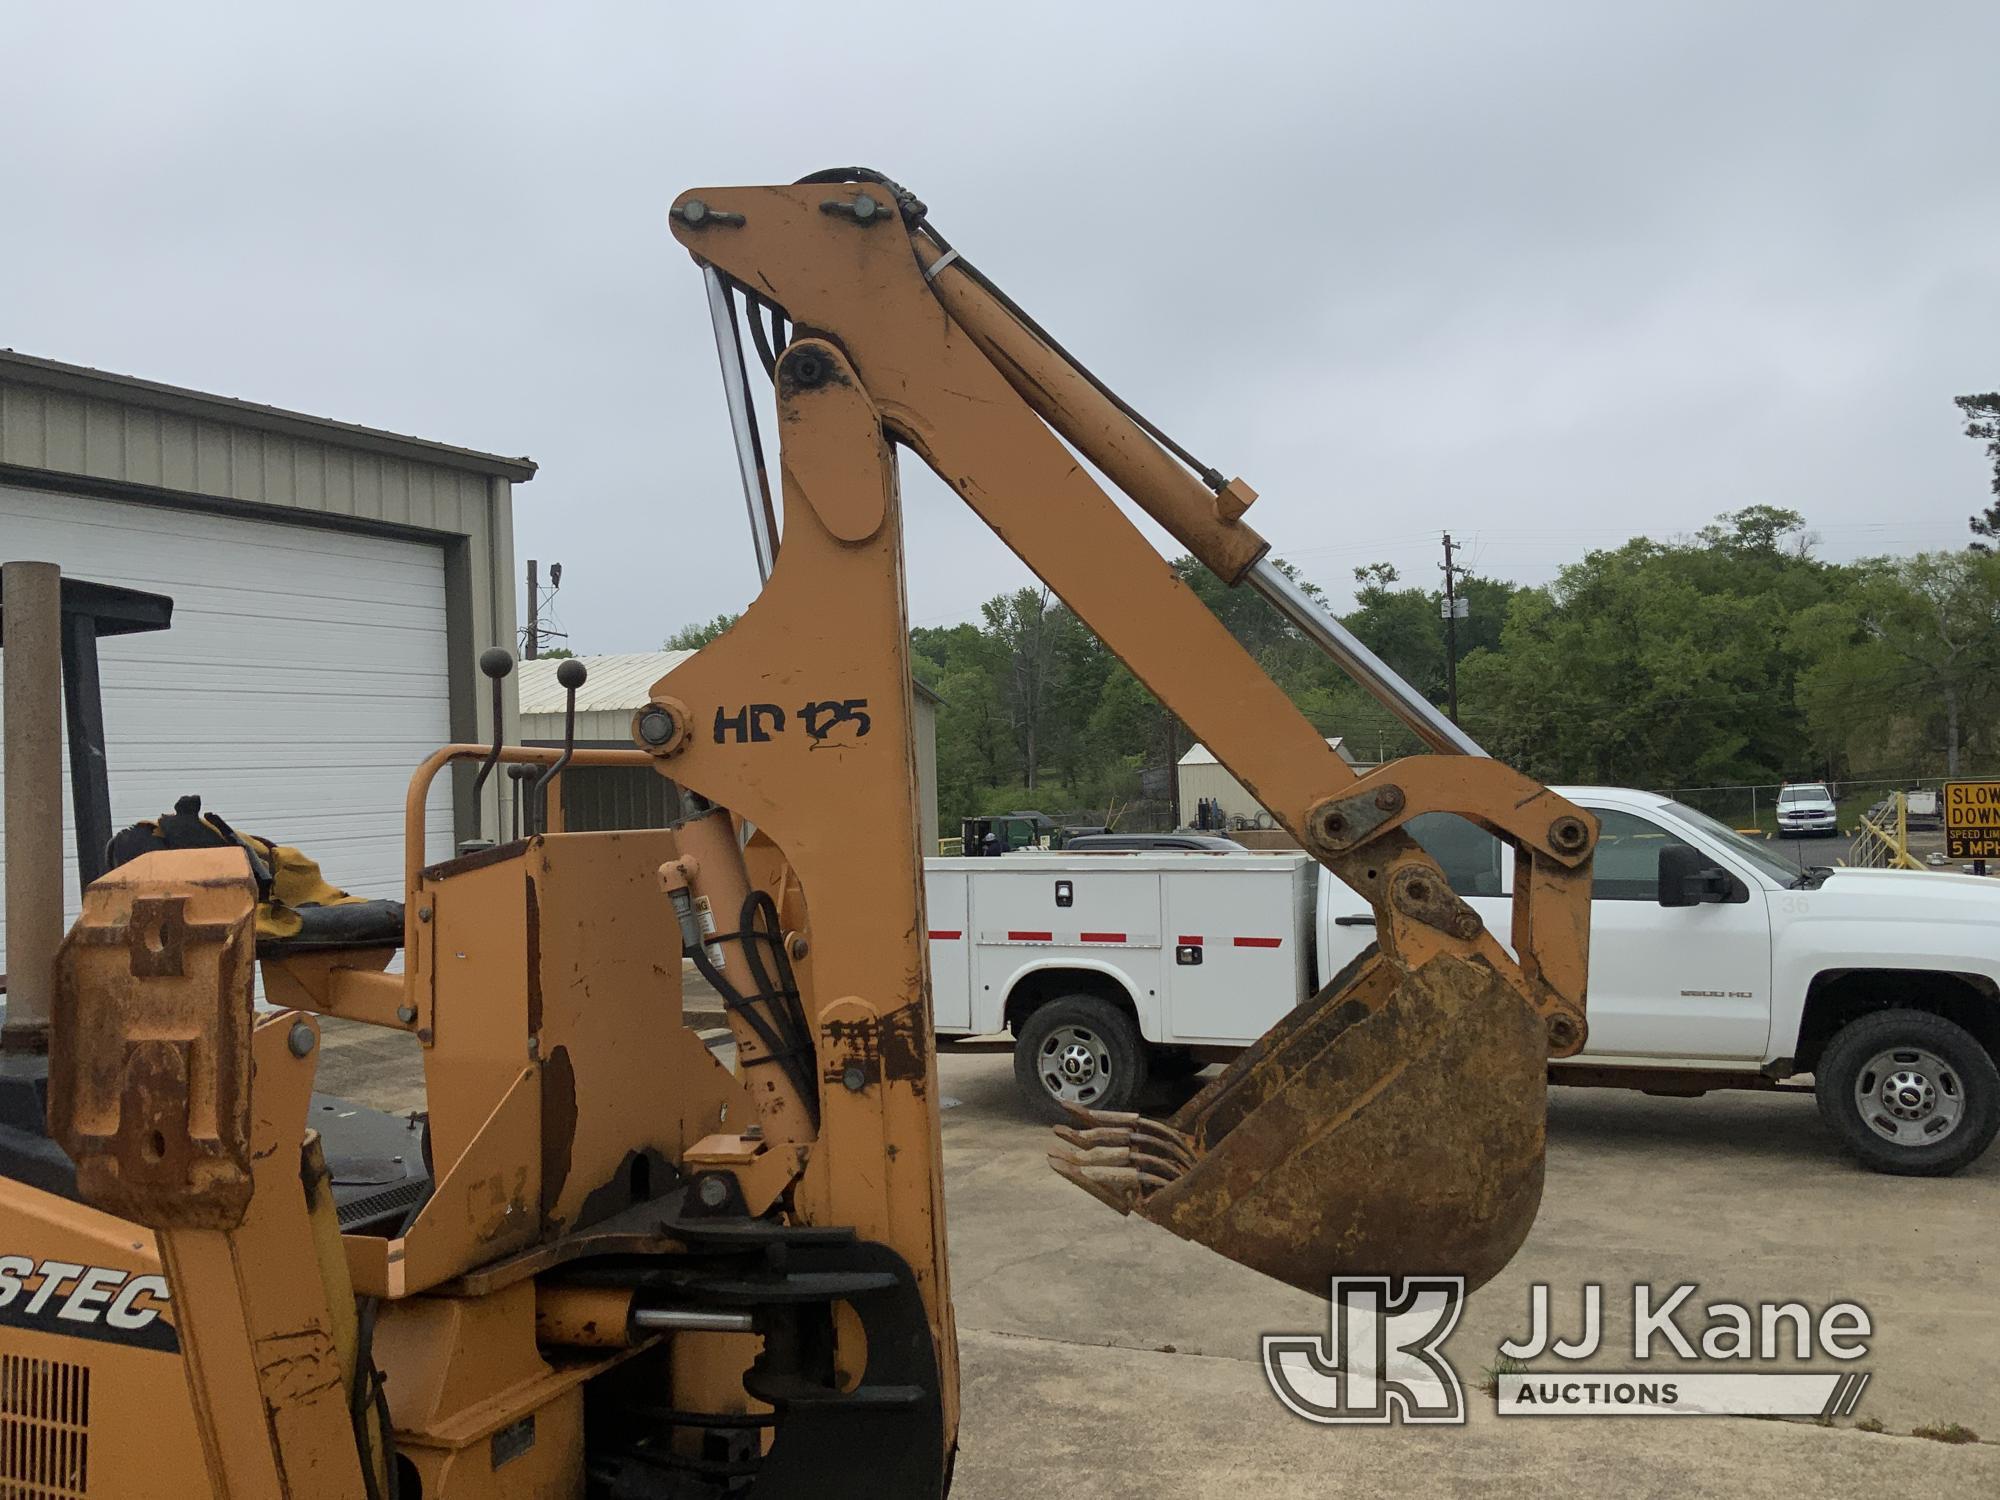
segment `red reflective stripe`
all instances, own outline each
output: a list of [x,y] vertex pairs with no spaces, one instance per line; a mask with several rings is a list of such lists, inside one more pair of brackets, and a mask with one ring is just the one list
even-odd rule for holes
[[1082,932],[1079,939],[1084,943],[1123,943],[1127,941],[1127,934],[1122,932]]
[[931,940],[956,940],[962,937],[962,930],[930,930],[928,935]]
[[1023,941],[1046,942],[1052,941],[1052,933],[1048,931],[1010,931],[1007,936],[1009,941]]
[[1204,941],[1202,935],[1182,935],[1177,939],[1178,945],[1191,946],[1202,946]]
[[1240,937],[1233,938],[1234,946],[1252,948],[1278,948],[1281,944],[1282,939],[1274,937]]

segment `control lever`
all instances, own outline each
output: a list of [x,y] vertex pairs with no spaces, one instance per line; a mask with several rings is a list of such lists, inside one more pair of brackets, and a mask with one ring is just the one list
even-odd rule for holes
[[528,763],[514,763],[509,766],[507,774],[515,786],[513,801],[512,836],[517,842],[523,835],[523,805],[528,795],[527,782],[539,775],[538,767]]
[[587,668],[581,660],[568,657],[559,664],[556,675],[558,684],[566,690],[566,711],[563,750],[558,759],[543,771],[534,784],[534,792],[541,808],[544,831],[547,827],[546,787],[564,770],[574,753],[576,701],[577,692],[587,679]]
[[[522,804],[528,800],[528,783],[541,774],[540,769],[518,760],[506,769],[506,778],[514,783],[514,838],[522,837]],[[528,832],[533,833],[535,828],[528,828]]]
[[492,682],[491,706],[494,736],[492,746],[475,779],[473,794],[475,806],[485,783],[499,760],[504,738],[504,711],[503,682],[513,669],[513,657],[505,648],[496,646],[483,652],[478,660],[480,669]]

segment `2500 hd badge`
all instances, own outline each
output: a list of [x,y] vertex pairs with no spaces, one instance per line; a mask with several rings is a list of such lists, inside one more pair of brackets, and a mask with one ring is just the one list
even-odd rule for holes
[[53,1334],[93,1339],[168,1352],[179,1352],[178,1337],[172,1325],[160,1316],[169,1301],[166,1280],[158,1274],[133,1274],[126,1270],[15,1255],[0,1255],[0,1324],[36,1329]]

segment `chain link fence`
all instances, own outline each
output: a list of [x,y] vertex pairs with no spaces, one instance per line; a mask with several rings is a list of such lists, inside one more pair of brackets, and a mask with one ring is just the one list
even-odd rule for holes
[[[1777,796],[1784,785],[1805,782],[1807,777],[1792,782],[1692,787],[1663,787],[1655,789],[1740,830],[1774,832]],[[1861,815],[1894,796],[1896,792],[1937,791],[1949,780],[2000,779],[2000,772],[1965,771],[1956,776],[1894,775],[1823,781],[1835,799],[1841,831],[1852,831]]]

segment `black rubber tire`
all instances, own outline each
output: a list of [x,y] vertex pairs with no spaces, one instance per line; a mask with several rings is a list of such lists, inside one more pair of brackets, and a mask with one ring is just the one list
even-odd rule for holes
[[1110,1002],[1094,995],[1068,995],[1047,1002],[1033,1011],[1022,1025],[1014,1046],[1014,1070],[1019,1093],[1031,1112],[1040,1119],[1058,1123],[1068,1118],[1057,1096],[1044,1084],[1040,1062],[1041,1051],[1065,1027],[1092,1037],[1102,1046],[1104,1087],[1084,1102],[1092,1109],[1133,1111],[1148,1079],[1148,1050],[1130,1015]]
[[[1815,1069],[1817,1102],[1824,1120],[1849,1153],[1875,1171],[1894,1175],[1945,1176],[1957,1172],[1984,1153],[2000,1128],[2000,1069],[1979,1042],[1961,1026],[1930,1012],[1900,1008],[1868,1013],[1845,1026],[1830,1040]],[[1901,1046],[1921,1048],[1941,1059],[1957,1077],[1963,1093],[1963,1114],[1958,1125],[1946,1138],[1933,1145],[1897,1145],[1870,1128],[1854,1098],[1861,1071],[1878,1054]]]

